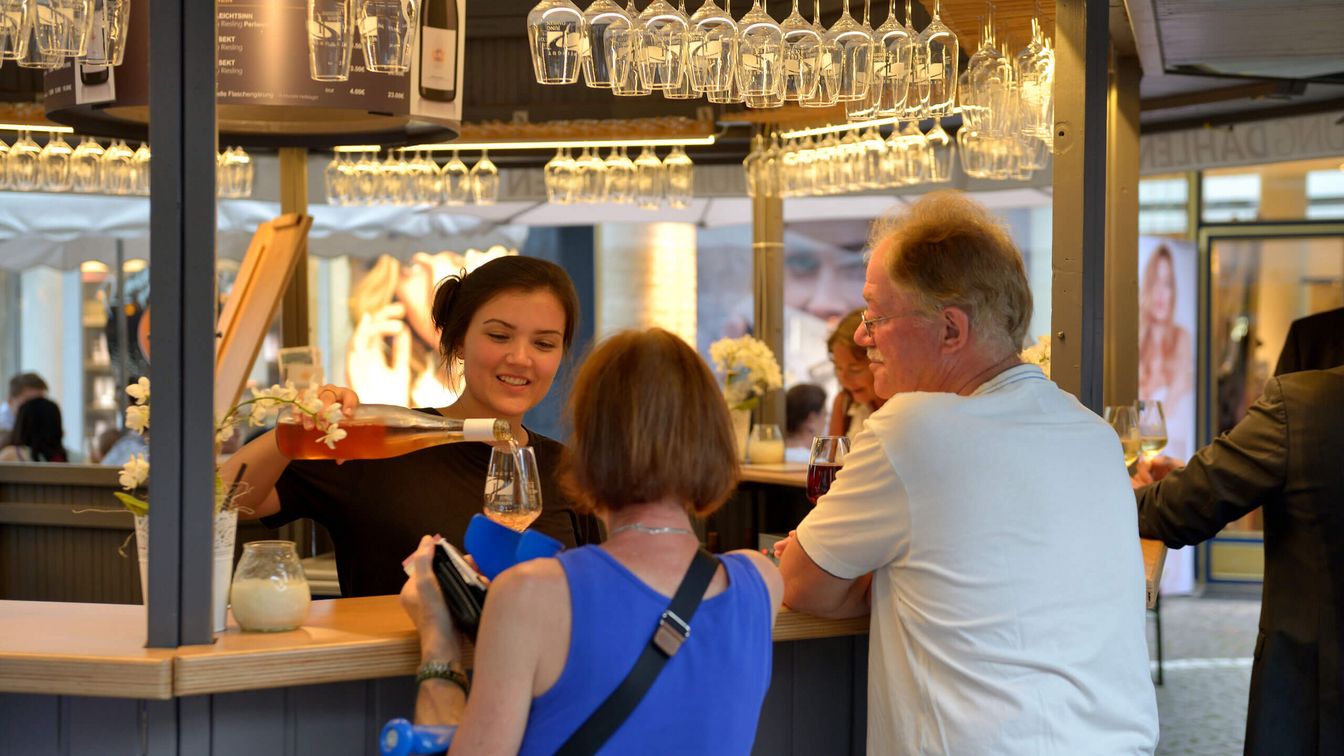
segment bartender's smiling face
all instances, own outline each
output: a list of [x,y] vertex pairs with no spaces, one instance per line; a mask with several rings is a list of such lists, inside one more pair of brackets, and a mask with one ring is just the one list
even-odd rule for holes
[[558,298],[547,289],[529,291],[512,291],[501,293],[480,306],[473,316],[460,349],[464,364],[465,390],[480,404],[504,418],[519,418],[544,398],[551,385],[563,354],[565,312]]

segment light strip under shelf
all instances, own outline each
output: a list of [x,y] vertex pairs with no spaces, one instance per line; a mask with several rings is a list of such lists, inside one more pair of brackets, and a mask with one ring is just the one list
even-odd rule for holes
[[24,131],[50,133],[73,134],[75,130],[71,127],[63,126],[52,126],[6,123],[0,123],[0,131],[9,131],[20,132]]

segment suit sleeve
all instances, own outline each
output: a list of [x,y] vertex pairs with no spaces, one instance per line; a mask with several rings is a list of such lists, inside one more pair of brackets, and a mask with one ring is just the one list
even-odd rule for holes
[[1299,323],[1292,323],[1290,327],[1282,350],[1276,365],[1274,375],[1278,376],[1302,370],[1300,350],[1298,346],[1299,336]]
[[1141,537],[1163,540],[1172,549],[1199,543],[1215,535],[1228,523],[1240,518],[1270,500],[1283,489],[1286,477],[1288,448],[1288,429],[1281,386],[1278,379],[1272,379],[1261,398],[1235,427],[1198,452],[1185,468],[1174,471],[1158,482],[1136,490]]

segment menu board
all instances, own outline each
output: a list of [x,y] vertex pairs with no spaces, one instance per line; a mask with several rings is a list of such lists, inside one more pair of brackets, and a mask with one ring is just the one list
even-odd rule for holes
[[[424,0],[414,22],[410,69],[406,74],[394,75],[367,71],[360,39],[352,19],[350,33],[354,36],[349,79],[341,82],[315,81],[308,70],[307,0],[217,0],[217,89],[219,105],[305,107],[355,110],[391,116],[401,116],[453,126],[461,121],[465,20],[465,0]],[[46,108],[49,112],[79,105],[104,103],[119,106],[148,105],[148,39],[150,2],[133,0],[125,61],[112,72],[87,74],[68,64],[46,75]],[[98,87],[89,86],[96,78]]]

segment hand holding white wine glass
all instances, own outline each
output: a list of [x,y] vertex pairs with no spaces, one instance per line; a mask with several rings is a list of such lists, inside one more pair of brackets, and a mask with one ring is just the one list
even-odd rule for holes
[[1137,414],[1138,426],[1141,439],[1141,451],[1145,459],[1150,461],[1160,453],[1168,442],[1167,430],[1162,403],[1155,400],[1140,400],[1135,402],[1135,410]]
[[541,514],[542,504],[540,478],[533,448],[526,446],[516,448],[496,447],[492,451],[485,483],[484,498],[484,514],[491,520],[521,533]]

